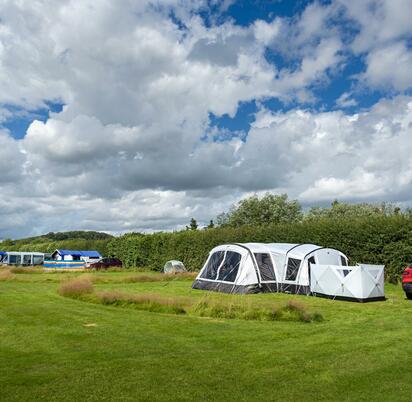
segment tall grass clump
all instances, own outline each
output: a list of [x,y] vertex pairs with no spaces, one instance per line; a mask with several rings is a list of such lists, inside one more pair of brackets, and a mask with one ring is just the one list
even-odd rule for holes
[[8,269],[5,269],[0,271],[0,281],[9,281],[15,279],[15,275]]
[[210,299],[206,297],[193,305],[191,311],[193,315],[204,317],[251,320],[264,321],[299,321],[304,322],[323,321],[322,315],[318,313],[311,313],[307,311],[304,305],[294,301],[290,301],[283,305],[268,307],[261,306],[253,304],[252,300],[238,299]]
[[62,284],[59,289],[59,294],[63,296],[90,302],[111,306],[131,308],[157,313],[176,314],[181,315],[185,314],[194,316],[224,319],[235,319],[261,321],[284,321],[307,322],[322,321],[323,317],[318,313],[310,313],[303,304],[293,301],[273,306],[264,306],[257,304],[253,298],[233,295],[226,297],[207,296],[200,300],[181,296],[165,296],[157,294],[130,294],[119,291],[108,291],[94,292],[93,283],[89,278],[80,277]]
[[140,274],[128,276],[122,281],[126,282],[132,282],[130,283],[139,282],[146,282],[169,281],[180,280],[195,279],[198,273],[190,272],[184,272],[186,273],[181,273],[159,274],[161,273],[148,275],[149,274]]
[[58,291],[61,296],[73,298],[82,298],[82,296],[89,295],[93,294],[94,290],[93,284],[90,278],[79,277],[68,281],[61,284]]
[[106,292],[98,292],[96,295],[99,302],[105,305],[113,305],[123,307],[131,306],[141,310],[173,314],[186,314],[186,305],[188,302],[186,298],[178,297],[165,297],[154,294],[144,294],[132,295],[119,292]]
[[14,267],[10,268],[10,271],[15,274],[39,274],[44,273],[44,270],[42,266],[36,266],[24,267],[20,266],[18,267]]

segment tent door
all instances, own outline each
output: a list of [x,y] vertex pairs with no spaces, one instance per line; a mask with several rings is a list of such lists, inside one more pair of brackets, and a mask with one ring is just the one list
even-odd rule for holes
[[316,257],[312,256],[307,260],[308,267],[308,271],[309,287],[311,284],[311,264],[316,264],[315,258]]

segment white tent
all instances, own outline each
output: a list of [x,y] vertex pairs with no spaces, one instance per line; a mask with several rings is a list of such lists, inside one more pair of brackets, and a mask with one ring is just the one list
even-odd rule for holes
[[163,270],[164,273],[178,273],[187,272],[187,270],[184,265],[181,261],[174,260],[170,260],[165,263]]
[[[383,276],[383,267],[377,266],[362,266],[359,275],[357,267],[348,267],[348,259],[343,253],[337,250],[311,244],[265,243],[237,243],[218,246],[212,249],[206,262],[193,284],[193,288],[233,293],[284,292],[310,295],[314,294],[322,296],[364,301],[377,298],[384,299],[383,286],[377,287],[375,282],[381,280],[379,275]],[[342,283],[348,288],[342,293]],[[318,267],[330,267],[330,270],[323,268]],[[341,277],[337,280],[340,271]]]

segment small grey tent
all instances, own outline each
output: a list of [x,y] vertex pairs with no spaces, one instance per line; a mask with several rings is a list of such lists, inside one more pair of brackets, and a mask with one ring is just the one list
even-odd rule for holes
[[165,273],[178,273],[187,272],[187,271],[184,265],[181,261],[173,260],[170,260],[169,262],[168,260],[164,266],[163,271]]

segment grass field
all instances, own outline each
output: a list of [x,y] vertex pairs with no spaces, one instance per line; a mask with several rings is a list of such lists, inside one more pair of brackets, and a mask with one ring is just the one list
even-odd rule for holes
[[[412,394],[412,302],[406,300],[400,286],[386,285],[387,301],[362,304],[283,294],[249,295],[244,300],[263,307],[298,299],[309,311],[322,313],[324,322],[274,322],[208,318],[185,315],[153,313],[132,308],[101,305],[59,296],[58,291],[61,281],[78,274],[15,274],[0,278],[0,401],[91,401],[95,400],[124,401],[130,400],[161,401],[264,400],[301,401],[306,400],[343,401],[411,401]],[[179,296],[201,300],[206,292],[191,290],[191,279],[169,281],[128,281],[129,273],[92,274],[96,291],[120,291],[132,294],[156,294],[173,297]],[[232,296],[212,294],[211,298],[230,300]]]

